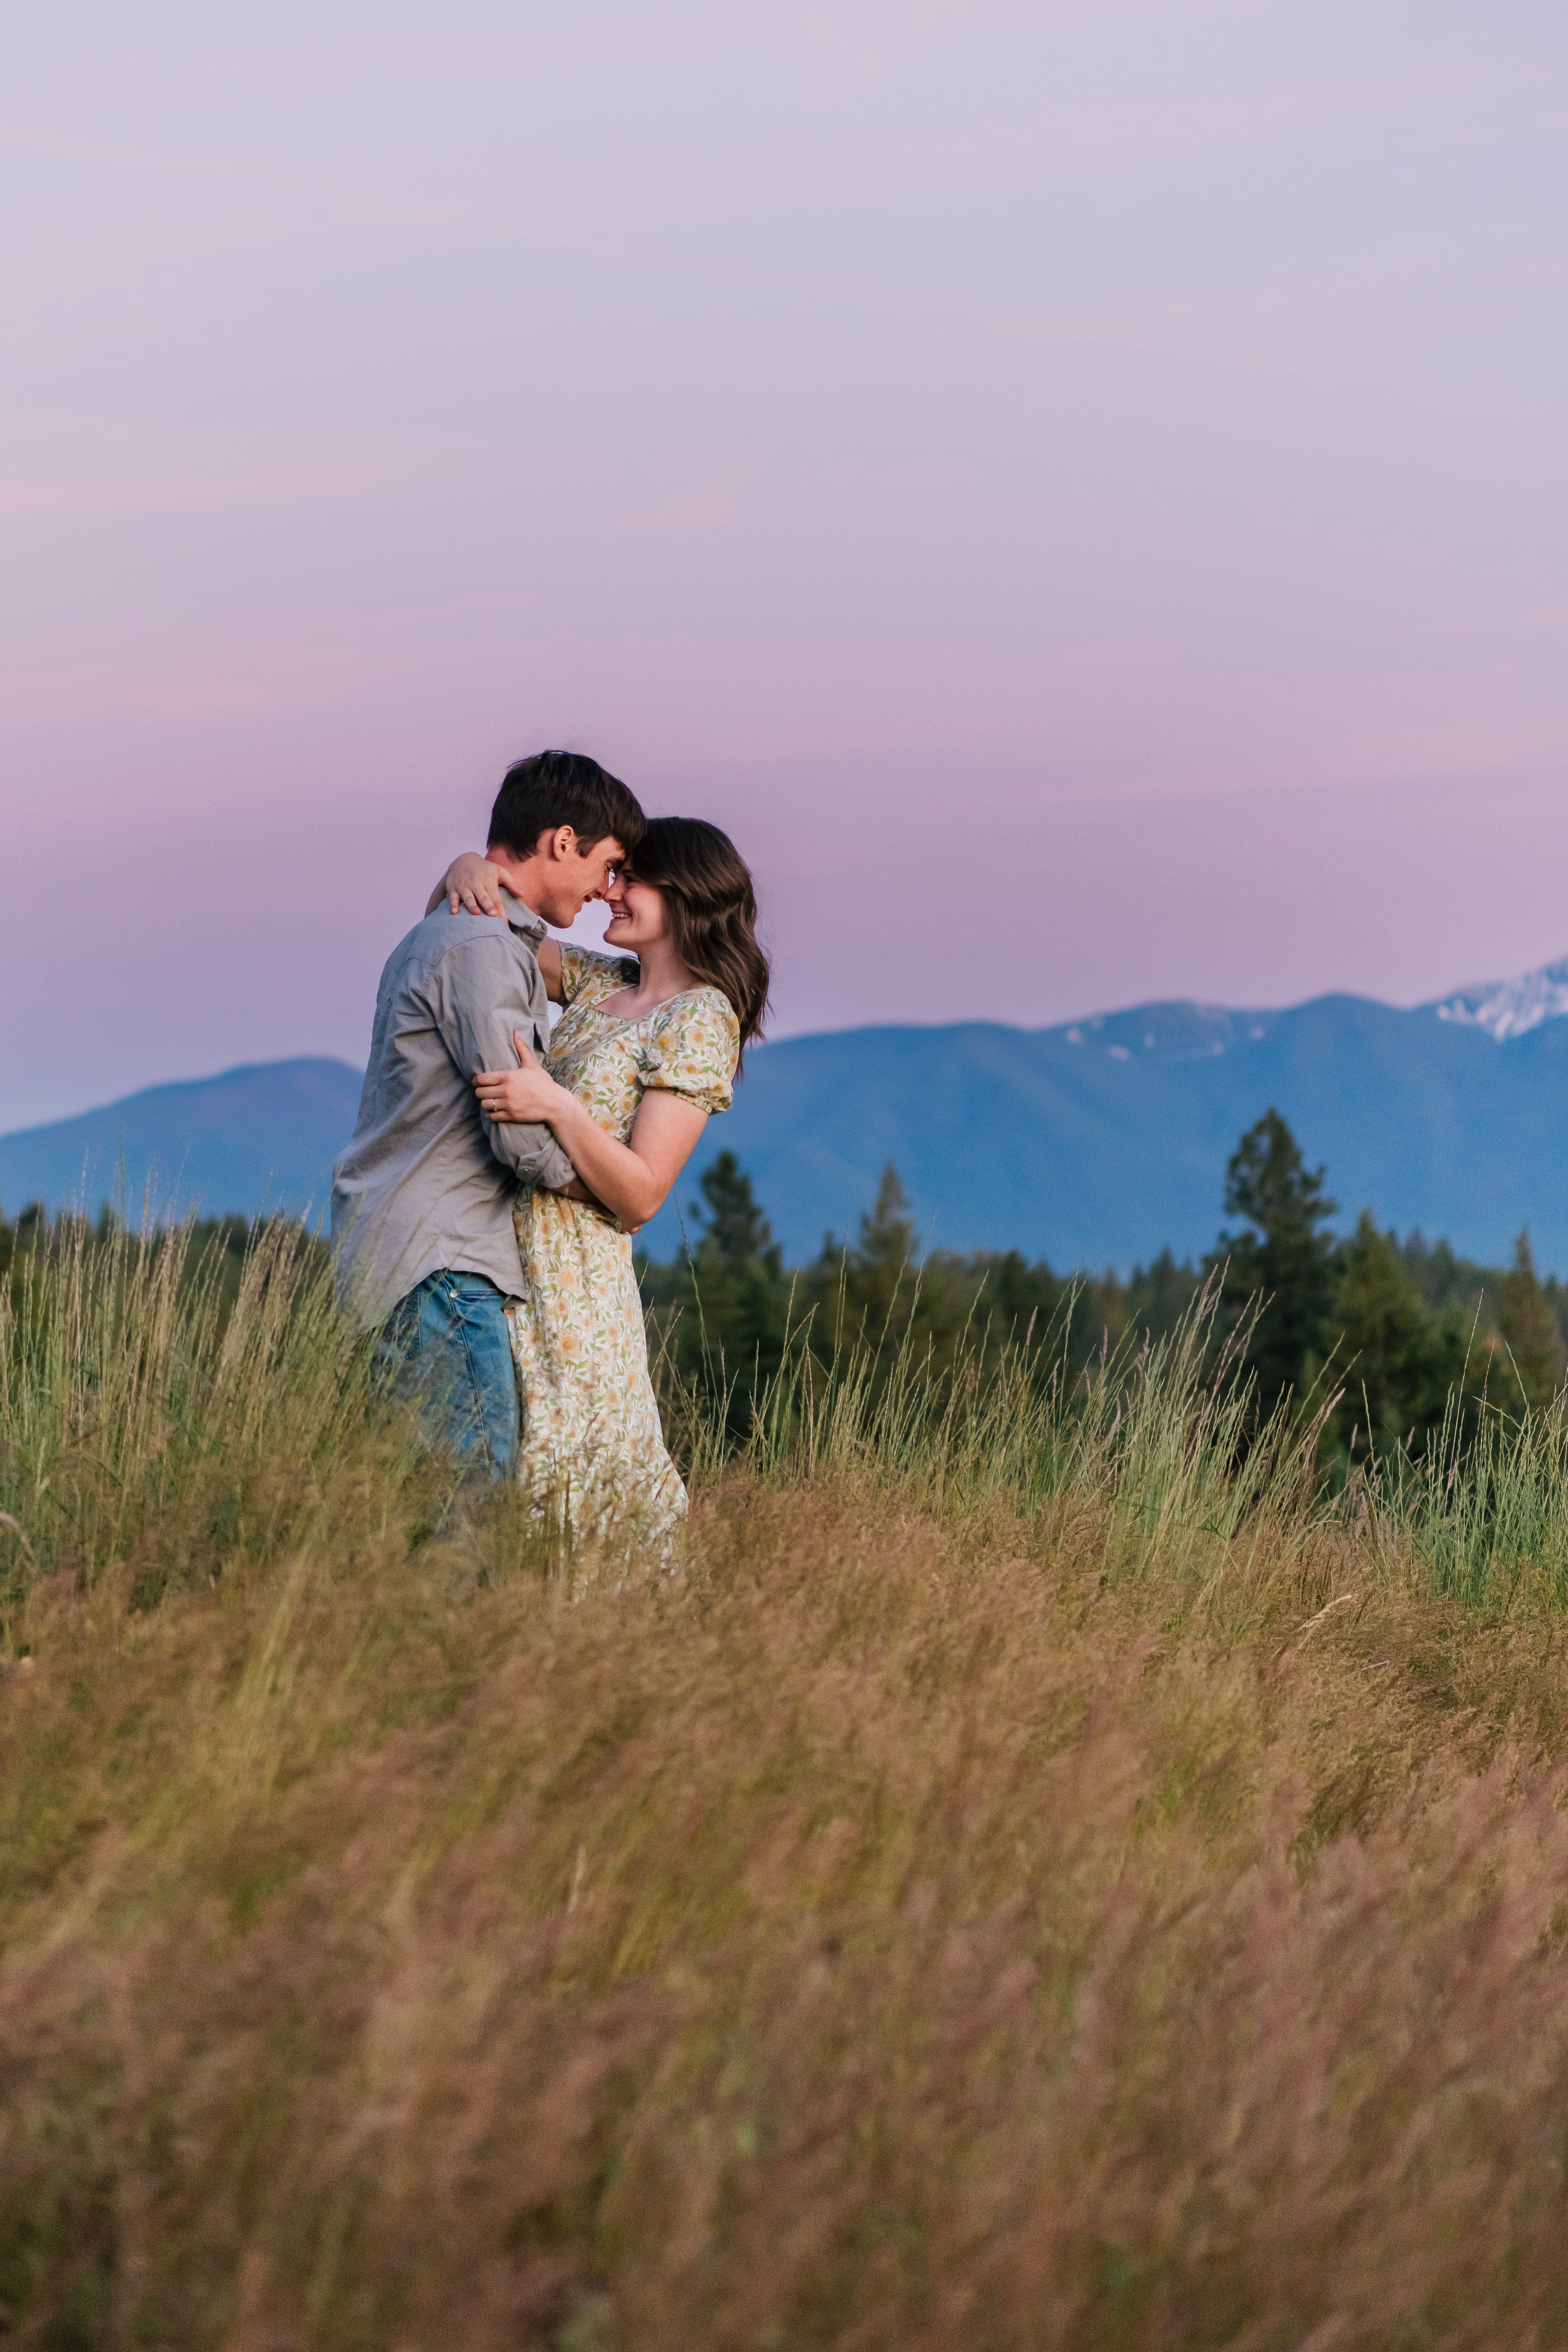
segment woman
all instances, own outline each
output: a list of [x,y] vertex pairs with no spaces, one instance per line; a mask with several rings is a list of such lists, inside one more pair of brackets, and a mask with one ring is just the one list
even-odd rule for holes
[[[596,1540],[626,1517],[661,1550],[688,1508],[685,1490],[665,1446],[652,1386],[629,1234],[660,1207],[711,1117],[728,1108],[744,1046],[758,1034],[766,1003],[769,969],[754,936],[755,902],[751,876],[727,835],[701,819],[654,819],[629,864],[605,893],[612,911],[604,954],[549,940],[538,951],[548,995],[564,1008],[542,1066],[518,1041],[522,1067],[480,1074],[475,1091],[491,1120],[549,1123],[592,1200],[541,1192],[522,1195],[515,1213],[524,1295],[511,1319],[524,1413],[520,1478],[579,1540]],[[446,886],[454,898],[490,912],[484,861],[465,856],[449,869]]]

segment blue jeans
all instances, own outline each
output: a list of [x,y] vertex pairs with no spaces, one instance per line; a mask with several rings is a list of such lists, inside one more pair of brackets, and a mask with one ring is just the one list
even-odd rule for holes
[[520,1435],[518,1386],[502,1293],[485,1276],[438,1269],[398,1302],[377,1336],[375,1355],[391,1393],[418,1404],[422,1433],[429,1445],[452,1455],[468,1481],[502,1481],[513,1474]]

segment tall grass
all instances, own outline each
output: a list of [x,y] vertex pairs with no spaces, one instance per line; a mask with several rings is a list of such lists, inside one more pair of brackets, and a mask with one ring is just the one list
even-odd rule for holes
[[201,1272],[130,1241],[100,1264],[68,1233],[20,1274],[1,1329],[5,1504],[16,1570],[0,1680],[0,2336],[58,2352],[753,2351],[1034,2352],[1541,2347],[1568,2343],[1568,1750],[1561,1425],[1547,1415],[1422,1465],[1397,1459],[1334,1495],[1314,1475],[1312,1429],[1286,1415],[1258,1430],[1235,1379],[1215,1379],[1205,1325],[1071,1374],[1052,1339],[932,1383],[916,1364],[794,1347],[738,1457],[694,1420],[690,1554],[679,1575],[570,1582],[504,1496],[461,1545],[430,1542],[432,1475],[375,1410],[362,1348],[342,1331],[310,1254],[264,1234],[226,1322]]
[[1395,1545],[1409,1549],[1422,1561],[1430,1591],[1483,1609],[1501,1604],[1523,1577],[1549,1591],[1559,1608],[1568,1602],[1568,1413],[1561,1398],[1552,1410],[1513,1417],[1484,1411],[1478,1428],[1468,1428],[1458,1399],[1451,1399],[1437,1444],[1419,1462],[1400,1455],[1379,1465],[1358,1499],[1368,1519],[1379,1519]]
[[[1217,1294],[1207,1288],[1168,1338],[1125,1341],[1079,1368],[1066,1349],[1071,1305],[1050,1330],[1002,1344],[977,1327],[938,1375],[908,1333],[890,1349],[838,1328],[826,1349],[805,1319],[791,1326],[779,1370],[752,1397],[750,1431],[736,1448],[733,1378],[715,1363],[702,1390],[681,1391],[663,1366],[667,1421],[699,1487],[736,1468],[776,1484],[867,1478],[893,1487],[913,1507],[979,1530],[1077,1499],[1107,1508],[1106,1562],[1121,1575],[1152,1559],[1202,1579],[1264,1545],[1278,1562],[1328,1538],[1354,1546],[1371,1573],[1385,1556],[1417,1565],[1430,1592],[1484,1608],[1501,1604],[1523,1579],[1568,1603],[1568,1414],[1466,1414],[1458,1398],[1428,1454],[1373,1459],[1336,1493],[1316,1472],[1317,1445],[1331,1397],[1315,1413],[1286,1404],[1260,1421],[1239,1370],[1247,1332],[1216,1342]],[[324,1481],[362,1451],[374,1424],[370,1351],[339,1319],[323,1251],[283,1220],[256,1228],[231,1299],[219,1247],[194,1255],[185,1231],[93,1229],[65,1219],[0,1285],[0,1593],[18,1594],[37,1574],[67,1570],[88,1586],[111,1564],[133,1562],[133,1590],[144,1603],[174,1582],[218,1576],[230,1558],[269,1558],[286,1547],[321,1501]],[[438,1465],[418,1474],[384,1430],[373,1440],[417,1531],[440,1514]]]
[[299,1225],[279,1220],[256,1227],[231,1305],[223,1296],[221,1245],[193,1255],[188,1230],[148,1224],[142,1232],[65,1219],[16,1258],[0,1301],[0,1553],[13,1594],[30,1574],[66,1570],[89,1586],[113,1562],[133,1560],[139,1596],[155,1599],[172,1575],[217,1575],[230,1554],[276,1550],[309,1508],[322,1475],[365,1418],[369,1353],[339,1322],[325,1259]]
[[1568,1400],[1514,1416],[1454,1394],[1435,1444],[1418,1455],[1403,1449],[1367,1458],[1346,1483],[1332,1483],[1320,1464],[1322,1434],[1340,1397],[1327,1388],[1260,1414],[1244,1369],[1251,1320],[1220,1333],[1220,1288],[1210,1281],[1171,1332],[1157,1340],[1130,1333],[1085,1367],[1069,1357],[1070,1297],[1049,1329],[994,1344],[988,1328],[972,1328],[939,1372],[910,1327],[889,1349],[837,1324],[824,1349],[809,1317],[791,1322],[778,1370],[755,1387],[746,1437],[736,1446],[738,1373],[715,1356],[701,1388],[680,1389],[664,1359],[665,1407],[699,1475],[716,1476],[738,1456],[759,1476],[789,1482],[853,1475],[889,1482],[921,1510],[972,1518],[996,1511],[1027,1517],[1069,1496],[1110,1506],[1119,1523],[1118,1567],[1133,1573],[1143,1558],[1194,1569],[1264,1543],[1277,1560],[1327,1537],[1357,1545],[1371,1570],[1386,1555],[1418,1563],[1431,1593],[1489,1608],[1527,1577],[1568,1604]]
[[[850,1475],[895,1488],[911,1506],[978,1530],[1077,1500],[1106,1507],[1106,1565],[1134,1575],[1145,1560],[1202,1573],[1221,1558],[1231,1563],[1266,1536],[1276,1558],[1298,1551],[1325,1526],[1331,1507],[1313,1465],[1330,1401],[1304,1413],[1289,1402],[1260,1417],[1242,1368],[1251,1323],[1217,1337],[1219,1291],[1209,1284],[1171,1333],[1155,1341],[1131,1334],[1082,1367],[1070,1355],[1071,1297],[1049,1328],[995,1343],[988,1328],[973,1326],[938,1372],[910,1326],[890,1350],[837,1327],[824,1349],[807,1318],[791,1325],[779,1370],[756,1391],[740,1455],[752,1474],[795,1484]],[[721,1363],[710,1367],[706,1390],[670,1400],[700,1473],[715,1475],[734,1457],[735,1384]]]
[[[779,1370],[754,1393],[744,1454],[751,1467],[767,1476],[813,1477],[867,1468],[910,1487],[929,1507],[963,1509],[998,1499],[1025,1513],[1070,1489],[1088,1488],[1131,1502],[1146,1531],[1166,1531],[1178,1521],[1223,1515],[1229,1532],[1237,1512],[1267,1496],[1276,1505],[1299,1498],[1316,1425],[1304,1433],[1286,1409],[1257,1427],[1247,1386],[1237,1375],[1249,1325],[1215,1345],[1218,1289],[1207,1286],[1172,1334],[1153,1343],[1129,1337],[1081,1369],[1070,1358],[1071,1297],[1048,1329],[994,1343],[989,1328],[973,1322],[939,1371],[910,1319],[892,1347],[845,1328],[842,1313],[823,1349],[810,1316],[791,1321]],[[731,1455],[736,1381],[721,1360],[709,1366],[706,1392],[683,1401],[691,1449],[700,1469],[715,1470]]]

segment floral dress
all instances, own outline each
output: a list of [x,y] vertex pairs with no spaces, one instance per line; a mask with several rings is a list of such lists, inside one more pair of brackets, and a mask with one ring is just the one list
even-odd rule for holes
[[[510,1314],[523,1408],[519,1477],[553,1523],[578,1541],[598,1542],[618,1526],[656,1558],[667,1557],[687,1507],[686,1492],[666,1448],[649,1374],[643,1310],[633,1265],[631,1237],[595,1208],[538,1190],[521,1196],[513,1214],[522,1268],[522,1298]],[[546,1066],[617,1140],[627,1141],[644,1093],[650,1087],[678,1093],[711,1116],[729,1108],[740,1044],[737,1016],[721,992],[707,985],[680,993],[639,1020],[620,1020],[603,1012],[604,1001],[626,986],[626,967],[618,958],[562,945],[563,1015],[552,1034]]]

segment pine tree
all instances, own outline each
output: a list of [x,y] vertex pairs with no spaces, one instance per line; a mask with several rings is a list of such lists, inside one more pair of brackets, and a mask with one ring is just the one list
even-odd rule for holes
[[699,1253],[731,1270],[752,1265],[763,1265],[776,1280],[782,1269],[782,1250],[773,1240],[771,1225],[755,1199],[750,1176],[741,1167],[733,1152],[726,1150],[704,1171],[700,1186],[705,1206],[691,1205],[700,1234]]
[[1133,1328],[1155,1341],[1172,1333],[1191,1308],[1199,1285],[1189,1262],[1178,1265],[1168,1244],[1145,1272],[1135,1266],[1129,1288],[1131,1295]]
[[1502,1277],[1498,1321],[1504,1349],[1493,1365],[1489,1391],[1491,1401],[1514,1408],[1542,1409],[1553,1400],[1563,1377],[1563,1349],[1557,1323],[1537,1278],[1527,1227],[1516,1238],[1513,1267]]
[[1441,1422],[1449,1385],[1461,1374],[1463,1329],[1445,1327],[1426,1305],[1403,1263],[1394,1237],[1378,1233],[1370,1212],[1363,1212],[1354,1234],[1336,1254],[1337,1296],[1325,1336],[1329,1379],[1345,1391],[1332,1418],[1331,1435],[1355,1460],[1364,1461],[1369,1451],[1387,1454],[1404,1444],[1415,1450]]
[[889,1357],[910,1325],[920,1287],[911,1272],[916,1254],[910,1207],[895,1167],[890,1161],[884,1168],[871,1212],[860,1214],[857,1237],[847,1244],[826,1232],[811,1287],[817,1309],[812,1346],[820,1354],[830,1355],[839,1338],[867,1340],[880,1357]]
[[1273,1107],[1242,1138],[1227,1166],[1224,1209],[1253,1229],[1237,1234],[1223,1231],[1205,1267],[1223,1271],[1226,1317],[1232,1327],[1246,1310],[1261,1306],[1248,1340],[1245,1363],[1256,1380],[1258,1409],[1267,1413],[1289,1391],[1300,1392],[1308,1359],[1317,1351],[1333,1300],[1332,1240],[1326,1229],[1338,1208],[1324,1193],[1325,1171],[1309,1171],[1289,1124]]
[[918,1289],[910,1273],[915,1254],[914,1231],[908,1198],[891,1161],[884,1169],[871,1213],[859,1216],[858,1238],[847,1253],[847,1304],[852,1321],[875,1345],[893,1347],[909,1325]]
[[984,1279],[984,1288],[978,1304],[980,1318],[996,1344],[1028,1344],[1037,1351],[1045,1350],[1047,1336],[1066,1290],[1044,1260],[1031,1265],[1017,1250],[999,1254],[979,1253],[967,1263]]
[[751,1427],[754,1401],[782,1363],[788,1308],[781,1248],[773,1239],[770,1223],[754,1196],[752,1181],[731,1150],[717,1156],[699,1181],[703,1201],[691,1204],[699,1239],[685,1263],[681,1318],[675,1328],[674,1349],[678,1369],[710,1397],[727,1397],[726,1418],[731,1435],[741,1440]]
[[860,1217],[858,1240],[851,1253],[851,1263],[863,1271],[892,1275],[895,1279],[906,1269],[914,1255],[913,1224],[907,1195],[892,1161],[884,1168],[872,1212]]

